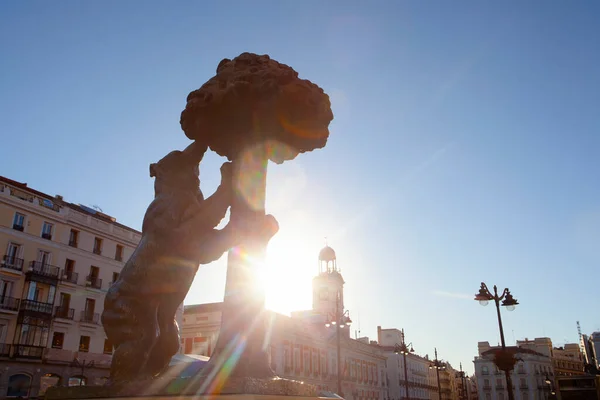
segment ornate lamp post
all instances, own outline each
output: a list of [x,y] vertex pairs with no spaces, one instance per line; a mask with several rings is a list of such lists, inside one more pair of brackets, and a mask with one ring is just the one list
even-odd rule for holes
[[337,394],[343,397],[342,390],[341,347],[341,330],[345,327],[350,326],[352,322],[349,316],[349,310],[344,311],[340,305],[340,293],[338,292],[336,296],[336,301],[335,312],[329,315],[329,321],[324,325],[327,327],[333,326],[336,330],[337,359]]
[[93,360],[87,363],[84,359],[81,363],[77,358],[75,358],[72,363],[72,367],[76,367],[81,369],[81,373],[79,381],[79,386],[83,386],[84,377],[86,381],[86,386],[87,384],[87,378],[85,378],[85,369],[87,368],[94,367],[95,361]]
[[461,396],[462,400],[468,400],[468,396],[466,386],[465,376],[465,372],[462,369],[462,361],[460,364],[460,371],[456,373],[458,377],[461,378],[462,386]]
[[441,390],[439,372],[441,370],[445,370],[445,365],[442,361],[438,360],[437,348],[435,348],[435,358],[432,362],[429,367],[429,369],[436,369],[437,384],[438,390],[438,396],[439,400],[441,400]]
[[495,302],[501,341],[502,351],[496,355],[494,362],[499,369],[505,372],[509,400],[514,400],[514,396],[511,376],[511,372],[516,364],[516,360],[513,355],[506,352],[506,347],[500,310],[500,305],[504,306],[509,311],[513,311],[518,303],[516,299],[514,299],[508,288],[504,289],[501,295],[498,295],[497,285],[493,286],[494,294],[491,293],[485,283],[482,282],[479,292],[475,295],[475,300],[479,302],[482,306],[486,306],[492,299]]
[[405,339],[404,331],[402,328],[401,335],[401,343],[395,345],[394,354],[402,354],[403,358],[404,368],[404,379],[406,394],[406,399],[409,400],[409,387],[407,369],[407,363],[406,356],[409,352],[414,354],[414,349],[412,343],[406,344]]

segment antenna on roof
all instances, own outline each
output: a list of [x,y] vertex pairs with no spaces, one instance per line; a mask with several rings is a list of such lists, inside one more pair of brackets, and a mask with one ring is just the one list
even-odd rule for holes
[[97,211],[103,213],[103,210],[97,205],[92,205],[92,208]]

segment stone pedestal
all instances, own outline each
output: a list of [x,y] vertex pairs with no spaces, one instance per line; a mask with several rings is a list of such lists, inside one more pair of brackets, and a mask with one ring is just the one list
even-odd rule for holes
[[160,399],[158,398],[198,399],[206,397],[214,400],[222,396],[228,400],[251,400],[300,399],[314,399],[319,397],[317,388],[313,385],[307,384],[297,381],[278,378],[274,379],[234,378],[225,379],[218,377],[209,380],[210,382],[198,380],[194,378],[181,379],[158,379],[146,381],[139,381],[121,385],[103,386],[54,387],[48,389],[45,396],[46,400],[82,399],[147,398]]

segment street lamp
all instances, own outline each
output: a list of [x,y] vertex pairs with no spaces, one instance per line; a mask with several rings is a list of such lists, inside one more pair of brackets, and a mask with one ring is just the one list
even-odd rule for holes
[[479,292],[475,296],[475,300],[479,302],[482,306],[486,306],[490,300],[494,301],[496,306],[502,349],[502,356],[499,360],[497,357],[494,361],[499,369],[505,372],[509,400],[514,400],[514,396],[511,376],[511,372],[517,360],[511,355],[506,352],[506,347],[500,311],[500,304],[505,307],[509,311],[513,311],[518,304],[517,300],[513,297],[508,288],[504,289],[501,295],[498,295],[497,285],[493,285],[494,293],[491,293],[485,283],[482,282]]
[[345,327],[350,326],[352,322],[349,316],[349,310],[342,311],[339,302],[340,304],[340,292],[338,292],[336,296],[336,301],[335,312],[329,315],[329,319],[325,326],[328,327],[334,326],[336,330],[337,360],[337,394],[343,397],[342,391],[341,374],[341,330]]
[[554,395],[555,397],[556,393],[553,386],[552,382],[548,375],[546,375],[545,382],[549,387],[550,393],[553,397]]
[[[406,394],[406,399],[409,399],[409,388],[407,370],[407,366],[406,355],[409,353],[414,353],[414,349],[412,345],[412,342],[407,345],[405,339],[404,331],[402,328],[401,335],[401,343],[395,345],[394,354],[402,354],[403,358],[404,368],[404,378]],[[410,350],[409,348],[410,345]]]
[[462,400],[468,400],[468,395],[466,387],[465,378],[465,373],[462,369],[462,361],[460,364],[460,371],[456,373],[458,377],[461,378],[462,386]]
[[435,358],[429,366],[429,369],[436,369],[437,382],[438,392],[438,396],[439,400],[441,400],[441,390],[439,372],[441,370],[445,370],[445,363],[444,363],[436,358],[438,357],[437,352],[437,348],[435,348]]
[[[81,369],[81,374],[79,380],[79,386],[83,386],[83,381],[85,377],[85,369],[87,368],[94,367],[95,361],[93,360],[87,363],[84,359],[81,363],[77,358],[75,358],[72,363],[72,367],[76,367]],[[87,377],[86,380],[87,382]]]

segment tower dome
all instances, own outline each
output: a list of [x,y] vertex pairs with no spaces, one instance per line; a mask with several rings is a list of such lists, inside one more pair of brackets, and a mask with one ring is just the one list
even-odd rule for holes
[[335,252],[331,247],[327,246],[326,246],[320,251],[319,256],[319,261],[329,262],[332,261],[336,260],[336,256]]

